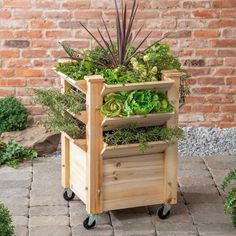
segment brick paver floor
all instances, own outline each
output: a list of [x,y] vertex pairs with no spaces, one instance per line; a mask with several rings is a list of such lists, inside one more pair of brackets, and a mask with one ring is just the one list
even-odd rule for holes
[[82,223],[86,215],[85,206],[80,200],[75,199],[69,203],[64,200],[62,196],[63,190],[60,183],[60,158],[39,158],[33,161],[22,164],[16,170],[8,167],[4,167],[0,168],[0,202],[3,202],[10,210],[12,214],[15,227],[16,236],[87,236],[91,235],[96,236],[125,236],[129,235],[136,236],[218,236],[236,236],[236,231],[231,225],[230,217],[223,214],[223,200],[225,195],[220,189],[221,182],[229,169],[236,166],[236,157],[219,156],[221,157],[191,158],[180,158],[179,169],[179,183],[178,204],[173,207],[171,217],[165,221],[161,220],[156,216],[157,206],[142,207],[109,212],[99,215],[97,219],[97,225],[95,229],[87,231],[83,228]]

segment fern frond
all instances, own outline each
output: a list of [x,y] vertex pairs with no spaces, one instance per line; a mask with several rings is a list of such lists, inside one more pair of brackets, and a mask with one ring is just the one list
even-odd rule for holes
[[236,180],[236,168],[232,170],[231,170],[225,178],[223,182],[221,188],[222,186],[222,190],[226,190],[224,189],[234,180]]
[[236,207],[236,187],[233,188],[229,191],[225,200],[224,207],[224,212],[227,213],[228,213],[230,209],[232,209]]

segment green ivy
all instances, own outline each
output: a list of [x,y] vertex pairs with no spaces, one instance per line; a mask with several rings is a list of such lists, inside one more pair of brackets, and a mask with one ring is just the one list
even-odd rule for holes
[[0,134],[10,131],[16,131],[25,129],[27,125],[27,121],[28,113],[25,107],[13,96],[7,96],[7,97],[0,99]]
[[[236,229],[236,187],[232,187],[228,192],[226,197],[225,200],[224,206],[224,210],[226,214],[230,212],[231,212],[232,223]],[[225,178],[222,184],[222,188],[224,191],[226,187],[234,181],[236,181],[236,168],[232,170],[231,170]]]
[[11,139],[12,140],[9,140],[7,144],[1,141],[0,142],[0,166],[5,164],[14,168],[16,168],[19,163],[24,161],[25,160],[32,160],[32,159],[37,157],[37,153],[36,151],[27,149],[17,144],[15,140]]
[[0,204],[0,235],[3,236],[10,236],[14,235],[14,228],[12,222],[11,216],[9,211],[1,202]]

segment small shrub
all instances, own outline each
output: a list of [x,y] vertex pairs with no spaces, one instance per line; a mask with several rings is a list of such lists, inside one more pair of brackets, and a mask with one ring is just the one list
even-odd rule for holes
[[27,122],[28,113],[25,107],[13,96],[7,96],[7,97],[0,99],[0,134],[10,131],[16,131],[21,130],[26,128]]
[[14,228],[12,224],[12,221],[11,216],[9,211],[4,205],[0,203],[0,235],[3,236],[12,236],[14,233]]

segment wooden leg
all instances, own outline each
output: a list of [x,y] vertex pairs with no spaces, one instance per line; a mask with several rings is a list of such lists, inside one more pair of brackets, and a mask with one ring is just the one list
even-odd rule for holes
[[61,134],[61,156],[62,174],[62,186],[65,188],[70,188],[70,162],[69,157],[70,159],[69,146],[69,139],[63,134]]

